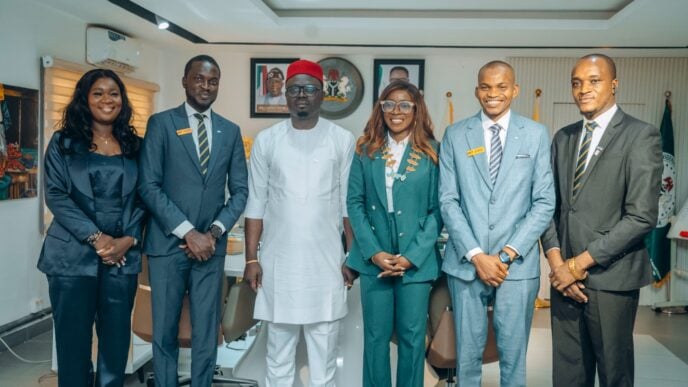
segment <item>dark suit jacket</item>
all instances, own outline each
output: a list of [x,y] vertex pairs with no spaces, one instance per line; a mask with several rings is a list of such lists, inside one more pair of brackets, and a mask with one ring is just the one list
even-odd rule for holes
[[[147,224],[143,253],[155,256],[164,256],[179,252],[180,240],[171,232],[185,220],[190,221],[199,232],[205,232],[214,221],[218,220],[228,229],[234,226],[244,209],[248,194],[247,171],[243,144],[239,127],[230,121],[213,112],[211,116],[213,135],[207,175],[203,176],[184,105],[150,116],[139,162],[139,192],[151,215]],[[219,238],[215,251],[222,254],[226,248],[227,238]],[[225,199],[225,186],[231,196],[230,200]]]
[[650,261],[643,240],[646,234],[657,224],[658,204],[663,164],[659,131],[654,127],[630,116],[619,109],[612,119],[593,154],[586,171],[576,198],[572,199],[572,185],[583,121],[564,127],[555,135],[552,146],[553,171],[557,196],[557,205],[553,221],[541,240],[546,251],[553,247],[560,247],[563,258],[573,257],[587,250],[598,264],[590,269],[588,279],[584,281],[587,287],[600,290],[621,291],[637,289],[652,281]]
[[[85,242],[88,236],[96,232],[98,228],[93,221],[95,217],[95,201],[88,170],[89,154],[61,154],[58,143],[61,133],[57,132],[53,135],[46,151],[44,164],[45,170],[45,200],[54,217],[46,235],[38,263],[38,269],[49,275],[76,276],[97,276],[100,259],[92,246]],[[123,234],[140,240],[144,210],[135,190],[138,176],[137,161],[123,157],[124,172],[122,188],[122,201],[124,208],[122,216]],[[141,269],[141,248],[133,247],[126,253],[127,263],[119,271],[124,274],[137,274]]]
[[[440,256],[436,242],[442,227],[438,198],[438,176],[439,166],[423,155],[413,172],[407,173],[404,181],[396,180],[393,186],[393,193],[399,249],[399,253],[406,257],[415,267],[404,272],[403,283],[430,281],[438,277],[440,273]],[[388,210],[385,181],[385,161],[379,151],[374,153],[372,159],[365,153],[354,155],[349,178],[347,201],[348,213],[355,238],[346,265],[361,273],[369,275],[377,275],[382,271],[371,260],[372,256],[381,251],[392,252],[392,236],[388,221]],[[408,145],[398,171],[403,174],[407,166],[412,145]],[[440,147],[434,144],[436,151]]]

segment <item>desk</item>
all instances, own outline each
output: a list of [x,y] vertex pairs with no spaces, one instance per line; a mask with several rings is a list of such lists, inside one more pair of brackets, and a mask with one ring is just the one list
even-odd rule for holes
[[231,255],[226,255],[224,267],[225,275],[228,277],[242,277],[244,272],[245,262],[245,256],[243,252],[242,253]]

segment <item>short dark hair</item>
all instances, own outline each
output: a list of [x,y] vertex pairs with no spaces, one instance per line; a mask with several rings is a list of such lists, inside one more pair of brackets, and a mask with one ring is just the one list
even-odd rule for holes
[[577,61],[592,59],[600,59],[604,61],[608,66],[610,70],[612,77],[612,79],[616,79],[616,67],[615,63],[612,58],[606,55],[598,53],[592,53],[594,54],[589,54],[582,57]]
[[515,72],[512,66],[508,63],[504,61],[500,60],[494,60],[487,63],[480,68],[478,74],[478,78],[480,78],[481,73],[486,70],[489,69],[497,67],[506,67],[514,76],[514,81],[515,79]]
[[408,70],[406,67],[402,66],[395,66],[390,69],[389,74],[397,70],[403,71],[406,73],[407,77],[410,75]]
[[219,72],[220,72],[220,68],[218,64],[215,59],[208,55],[203,54],[192,57],[186,64],[184,70],[184,77],[186,77],[191,68],[192,64],[196,62],[206,62],[210,63],[216,67],[217,67],[218,71]]

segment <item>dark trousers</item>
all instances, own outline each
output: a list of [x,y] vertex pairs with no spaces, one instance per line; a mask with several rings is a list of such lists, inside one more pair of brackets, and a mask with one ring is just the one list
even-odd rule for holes
[[152,300],[153,332],[153,361],[156,387],[176,387],[178,383],[178,357],[179,353],[178,336],[179,322],[184,294],[188,291],[190,304],[190,315],[192,328],[191,339],[191,378],[194,387],[211,387],[216,362],[218,333],[221,316],[221,296],[225,256],[215,256],[204,262],[189,259],[183,252],[169,256],[149,256],[148,261]]
[[617,292],[589,289],[584,289],[589,299],[588,304],[580,304],[551,289],[551,311],[553,350],[553,386],[558,387],[595,386],[595,372],[599,373],[600,387],[616,387],[633,386],[634,378],[633,329],[639,301],[639,290]]
[[57,358],[59,387],[72,387],[93,386],[91,354],[92,340],[92,328],[95,321],[98,342],[97,371],[95,377],[96,387],[121,387],[124,382],[124,374],[130,345],[131,323],[131,314],[137,283],[137,275],[125,275],[117,274],[117,268],[99,264],[98,277],[80,276],[62,276],[48,275],[49,292],[53,313]]

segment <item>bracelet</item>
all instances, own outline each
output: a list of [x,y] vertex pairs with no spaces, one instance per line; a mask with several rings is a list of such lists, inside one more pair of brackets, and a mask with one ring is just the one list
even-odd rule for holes
[[251,259],[253,260],[246,261],[245,264],[247,265],[253,263],[257,263],[260,261],[257,259]]
[[587,272],[585,272],[581,275],[578,274],[578,271],[576,267],[575,261],[574,257],[567,260],[567,262],[568,270],[575,280],[578,281],[584,280],[587,276]]
[[96,232],[90,235],[86,238],[86,242],[93,246],[96,244],[100,237],[101,237],[102,233],[101,231],[96,231]]

